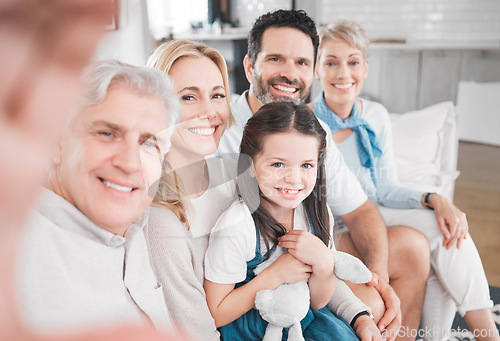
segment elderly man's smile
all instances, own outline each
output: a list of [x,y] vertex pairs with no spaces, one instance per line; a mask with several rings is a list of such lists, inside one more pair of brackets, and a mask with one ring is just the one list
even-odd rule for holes
[[137,187],[122,185],[109,181],[105,180],[102,178],[98,178],[106,187],[122,192],[129,193],[139,188]]

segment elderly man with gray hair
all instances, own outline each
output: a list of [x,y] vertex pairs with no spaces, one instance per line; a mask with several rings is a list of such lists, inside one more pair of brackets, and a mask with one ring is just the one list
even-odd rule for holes
[[17,287],[21,317],[30,328],[46,331],[107,325],[111,323],[125,323],[153,326],[160,329],[172,327],[161,289],[158,285],[150,266],[142,228],[147,220],[147,209],[153,199],[150,195],[159,179],[166,147],[166,131],[172,120],[180,116],[180,106],[167,76],[161,71],[127,65],[116,61],[102,61],[89,66],[83,76],[85,86],[81,109],[70,117],[67,128],[53,157],[47,184],[42,193],[38,207],[32,214],[22,239],[18,256]]

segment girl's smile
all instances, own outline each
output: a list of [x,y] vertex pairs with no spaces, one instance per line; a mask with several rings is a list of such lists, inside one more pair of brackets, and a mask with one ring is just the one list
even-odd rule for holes
[[290,189],[280,188],[276,188],[282,197],[286,199],[291,200],[295,199],[299,194],[302,189]]

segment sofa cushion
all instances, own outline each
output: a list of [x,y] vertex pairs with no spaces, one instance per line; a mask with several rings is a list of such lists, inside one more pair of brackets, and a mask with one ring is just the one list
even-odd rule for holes
[[390,114],[392,125],[394,149],[400,181],[405,186],[415,189],[439,192],[452,200],[455,180],[459,174],[456,169],[457,165],[458,141],[456,111],[452,102],[443,102],[422,109],[401,114]]

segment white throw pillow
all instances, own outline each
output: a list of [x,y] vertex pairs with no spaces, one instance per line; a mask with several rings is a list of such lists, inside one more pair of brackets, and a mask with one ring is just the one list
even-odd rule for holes
[[[454,181],[458,175],[456,168],[457,147],[458,143],[456,128],[456,112],[452,102],[443,102],[422,109],[401,114],[390,114],[392,126],[394,149],[400,181],[408,187],[425,190],[438,190],[448,186],[450,181]],[[444,193],[447,197],[450,193]]]

